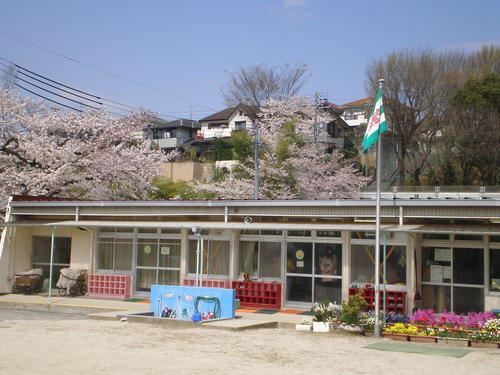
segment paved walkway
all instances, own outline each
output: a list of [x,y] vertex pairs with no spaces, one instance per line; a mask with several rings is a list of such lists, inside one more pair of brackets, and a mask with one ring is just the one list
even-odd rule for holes
[[[61,313],[86,313],[88,318],[102,320],[115,320],[127,315],[132,314],[145,313],[149,311],[149,303],[145,303],[139,299],[135,302],[105,299],[97,299],[84,296],[80,297],[62,297],[56,296],[52,297],[51,305],[48,302],[48,296],[43,294],[35,295],[8,294],[0,296],[0,308],[33,310],[42,311],[51,311]],[[245,309],[241,309],[236,312],[236,319],[206,322],[202,325],[206,327],[233,330],[238,330],[260,328],[294,328],[296,324],[305,320],[312,321],[312,316],[297,315],[298,311],[284,310],[274,313],[259,313],[258,310]]]

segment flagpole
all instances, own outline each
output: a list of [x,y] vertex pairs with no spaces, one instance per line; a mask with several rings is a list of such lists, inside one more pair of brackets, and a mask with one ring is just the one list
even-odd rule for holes
[[[379,265],[380,259],[380,191],[381,161],[382,157],[381,153],[380,126],[378,127],[377,134],[376,169],[376,230],[375,253],[375,312],[374,337],[380,337],[380,269]],[[384,79],[379,79],[378,81],[380,90],[383,90]]]

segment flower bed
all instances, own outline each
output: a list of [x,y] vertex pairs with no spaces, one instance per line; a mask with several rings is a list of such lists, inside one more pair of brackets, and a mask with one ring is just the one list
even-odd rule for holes
[[424,342],[431,342],[448,343],[448,338],[451,345],[463,345],[463,341],[467,341],[467,345],[475,347],[482,347],[495,348],[500,347],[500,318],[494,318],[493,313],[470,313],[467,315],[460,315],[452,313],[445,313],[438,316],[430,310],[418,310],[409,319],[410,323],[403,323],[401,322],[388,325],[384,330],[384,336],[399,340],[403,340],[405,335],[409,341]]

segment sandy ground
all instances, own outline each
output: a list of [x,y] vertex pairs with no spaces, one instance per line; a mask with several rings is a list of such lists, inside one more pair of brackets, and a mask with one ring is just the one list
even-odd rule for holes
[[360,337],[302,333],[289,330],[265,329],[237,332],[198,328],[192,329],[172,329],[168,327],[126,322],[79,320],[12,320],[8,319],[0,321],[0,375],[19,374],[142,374],[249,374],[256,375],[279,374],[417,374],[421,375],[446,374],[460,375],[500,374],[500,350],[475,350],[461,358],[438,357],[425,355],[385,352],[366,349],[361,347],[378,340]]

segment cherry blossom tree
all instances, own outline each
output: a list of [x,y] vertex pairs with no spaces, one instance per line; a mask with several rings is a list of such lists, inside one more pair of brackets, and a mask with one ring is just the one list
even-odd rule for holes
[[144,113],[136,113],[123,118],[114,118],[102,111],[78,113],[51,109],[28,99],[21,99],[10,90],[0,90],[0,202],[4,208],[7,196],[15,194],[24,194],[89,199],[134,199],[145,198],[153,188],[150,182],[159,169],[159,164],[175,157],[175,153],[164,155],[158,150],[151,147],[151,142],[140,137],[141,131],[150,114]]
[[[262,145],[259,163],[259,174],[260,182],[259,199],[289,199],[344,198],[353,197],[368,180],[359,174],[352,161],[344,158],[342,153],[338,150],[328,153],[325,145],[313,142],[313,129],[315,114],[315,106],[308,99],[300,97],[293,97],[282,100],[269,100],[261,108],[258,124]],[[249,199],[254,196],[254,167],[252,158],[239,161],[233,172],[224,179],[207,183],[196,184],[194,188],[201,192],[209,192],[220,198]],[[328,112],[319,112],[318,122],[328,122],[332,120]]]

